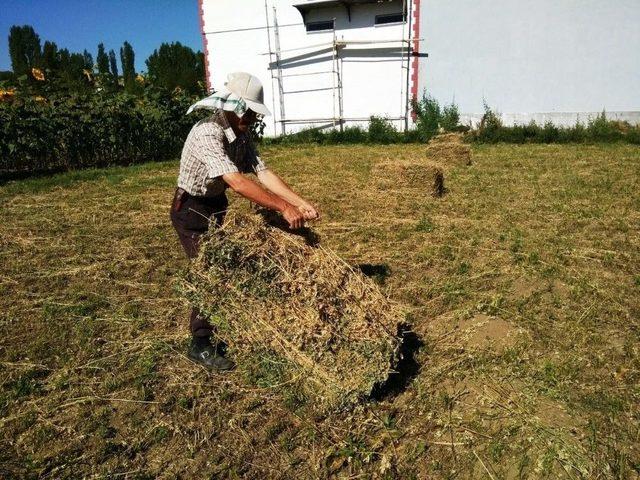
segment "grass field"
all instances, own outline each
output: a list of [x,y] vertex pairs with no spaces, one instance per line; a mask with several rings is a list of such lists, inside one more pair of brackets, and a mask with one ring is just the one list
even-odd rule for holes
[[[324,218],[316,225],[323,243],[354,264],[372,264],[385,293],[408,308],[422,346],[415,356],[421,369],[404,391],[345,413],[317,416],[267,382],[256,385],[237,373],[213,375],[189,362],[184,354],[188,340],[187,307],[175,294],[174,281],[187,264],[167,217],[178,162],[81,172],[0,185],[0,361],[0,478],[327,478],[640,478],[640,148],[626,145],[566,146],[474,146],[472,166],[445,169],[446,195],[435,199],[420,188],[376,189],[375,164],[401,158],[422,158],[423,145],[267,148],[262,156],[297,189],[320,205]],[[247,208],[246,201],[233,197],[232,208]]]

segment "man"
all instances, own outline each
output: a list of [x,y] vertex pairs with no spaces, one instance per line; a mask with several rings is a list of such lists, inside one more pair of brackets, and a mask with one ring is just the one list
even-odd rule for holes
[[[257,115],[271,115],[264,103],[263,86],[257,78],[247,73],[240,72],[229,75],[225,90],[216,93],[194,104],[187,113],[200,108],[213,109],[213,115],[195,124],[185,142],[181,156],[178,186],[172,203],[170,217],[182,245],[189,259],[197,257],[200,239],[207,231],[210,224],[216,227],[222,224],[228,204],[225,191],[228,187],[256,204],[280,212],[293,230],[302,227],[305,221],[318,218],[318,212],[311,204],[291,190],[285,182],[262,162],[248,134],[249,128],[257,119]],[[194,308],[189,316],[192,339],[188,354],[193,360],[212,369],[221,371],[232,369],[235,365],[223,356],[212,344],[210,338],[214,330],[207,319]],[[255,173],[261,185],[245,177],[244,173]]]

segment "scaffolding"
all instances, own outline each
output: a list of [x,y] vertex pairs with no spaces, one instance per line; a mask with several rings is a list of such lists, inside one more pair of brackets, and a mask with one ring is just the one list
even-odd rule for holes
[[[368,40],[351,40],[337,39],[334,27],[332,41],[282,50],[280,43],[280,35],[276,8],[273,7],[274,50],[272,50],[270,38],[268,43],[269,51],[261,55],[268,55],[272,81],[276,80],[278,87],[280,110],[280,119],[274,121],[274,125],[279,122],[281,135],[286,135],[286,125],[303,124],[321,124],[315,128],[338,127],[343,130],[345,122],[363,122],[371,119],[367,117],[345,117],[343,103],[343,56],[339,53],[350,45],[367,45],[400,44],[400,58],[401,78],[400,95],[404,108],[401,115],[387,119],[393,121],[404,121],[404,131],[408,130],[409,108],[410,61],[413,54],[413,44],[424,39],[411,38],[412,24],[412,1],[403,0],[403,11],[409,20],[403,20],[402,39]],[[332,117],[326,117],[302,119],[288,119],[285,113],[285,95],[301,94],[328,90],[332,91]],[[318,49],[315,54],[331,52],[331,70],[324,70],[312,72],[283,74],[283,62],[293,59],[283,59],[282,53],[297,52]],[[331,74],[331,86],[287,91],[284,87],[284,78],[291,77]],[[405,26],[408,22],[408,35],[405,35]],[[269,29],[269,21],[267,13],[267,29]],[[407,12],[407,2],[410,6]]]
[[[274,16],[274,33],[276,54],[277,76],[279,93],[280,105],[280,111],[281,117],[285,118],[286,116],[285,111],[284,94],[282,78],[281,59],[281,54],[279,34],[279,29],[277,21],[277,13],[275,5],[273,8]],[[282,135],[286,134],[285,124],[281,124]]]

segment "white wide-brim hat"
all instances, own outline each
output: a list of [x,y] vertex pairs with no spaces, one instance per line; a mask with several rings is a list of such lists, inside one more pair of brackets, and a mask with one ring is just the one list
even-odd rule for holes
[[228,75],[225,85],[225,89],[215,93],[197,102],[188,109],[187,114],[197,109],[218,109],[228,111],[232,111],[241,118],[246,112],[249,109],[260,115],[271,115],[270,111],[264,104],[264,93],[262,84],[258,78],[246,72],[236,72]]

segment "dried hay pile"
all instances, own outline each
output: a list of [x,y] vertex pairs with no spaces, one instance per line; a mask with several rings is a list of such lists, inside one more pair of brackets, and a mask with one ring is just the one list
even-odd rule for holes
[[463,143],[463,135],[459,133],[448,133],[438,135],[431,139],[427,147],[426,153],[428,158],[446,165],[465,166],[471,165],[471,150],[470,146]]
[[377,188],[387,190],[397,188],[412,188],[419,189],[436,197],[442,196],[445,192],[444,181],[444,175],[442,167],[434,162],[424,161],[419,162],[412,160],[399,159],[397,160],[380,163],[375,166],[371,177]]
[[218,336],[228,344],[229,352],[243,374],[259,386],[294,388],[298,394],[320,406],[332,408],[349,405],[370,394],[373,388],[386,380],[399,358],[398,329],[404,314],[386,298],[371,280],[353,269],[334,253],[305,238],[268,224],[263,216],[255,214],[233,214],[228,217],[223,227],[210,233],[182,286],[183,295],[217,326]]

